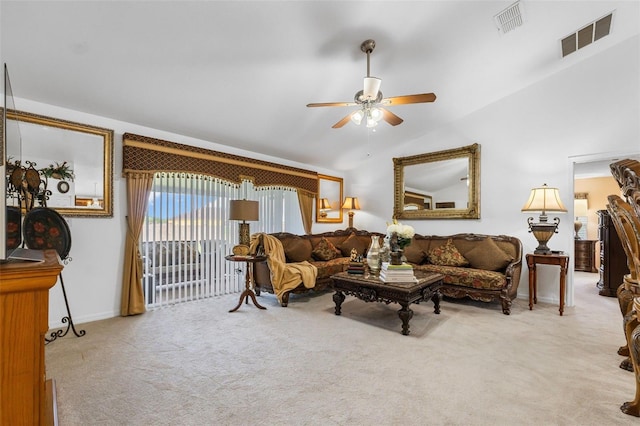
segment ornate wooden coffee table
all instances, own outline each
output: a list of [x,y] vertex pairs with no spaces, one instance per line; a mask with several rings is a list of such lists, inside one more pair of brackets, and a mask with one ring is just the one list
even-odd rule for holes
[[402,321],[402,335],[409,335],[409,322],[413,315],[413,311],[409,308],[410,304],[431,299],[434,304],[434,310],[435,314],[440,314],[440,302],[441,296],[438,290],[442,285],[443,275],[439,274],[416,271],[415,275],[417,280],[413,282],[384,282],[374,275],[360,275],[341,272],[331,276],[332,287],[335,291],[333,298],[335,305],[335,315],[341,315],[341,306],[347,295],[352,295],[366,302],[372,302],[397,303],[401,305],[398,315]]

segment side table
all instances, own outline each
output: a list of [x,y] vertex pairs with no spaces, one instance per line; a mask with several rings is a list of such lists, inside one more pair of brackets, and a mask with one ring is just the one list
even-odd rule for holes
[[247,305],[250,297],[255,306],[260,309],[268,309],[262,306],[257,302],[253,288],[253,277],[251,263],[261,262],[266,260],[266,256],[241,256],[229,255],[224,258],[229,261],[238,262],[246,262],[245,283],[245,290],[241,293],[239,301],[236,307],[230,310],[229,312],[233,312],[239,309],[243,301],[245,301]]
[[537,303],[537,281],[536,264],[556,265],[561,267],[559,282],[560,280],[560,289],[559,312],[561,317],[563,315],[566,283],[566,277],[568,269],[569,260],[569,256],[558,254],[526,254],[526,258],[529,271],[529,309],[532,310],[533,304]]

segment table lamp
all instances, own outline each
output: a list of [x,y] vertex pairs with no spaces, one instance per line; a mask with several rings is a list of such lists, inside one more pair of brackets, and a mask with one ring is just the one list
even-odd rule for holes
[[551,251],[547,245],[547,243],[554,233],[557,233],[557,228],[560,221],[557,217],[553,219],[553,223],[548,222],[547,212],[551,212],[566,213],[567,211],[560,198],[558,189],[549,187],[544,183],[543,186],[532,189],[528,200],[520,211],[525,212],[532,212],[537,211],[541,212],[538,223],[534,223],[533,217],[528,217],[529,232],[533,233],[539,244],[533,253],[538,254],[551,254]]
[[[249,224],[245,221],[257,221],[259,218],[259,205],[258,201],[244,200],[230,200],[230,207],[229,220],[241,220],[242,222],[239,227],[239,246],[245,246],[248,250],[250,243],[250,229]],[[234,249],[234,253],[236,253],[238,245]]]
[[332,209],[331,208],[328,198],[321,198],[320,201],[319,205],[320,217],[324,218],[327,217],[327,211]]
[[352,210],[359,210],[360,208],[359,203],[357,197],[346,197],[341,207],[343,209],[349,209],[348,215],[349,219],[349,228],[353,228],[353,221],[354,211]]
[[588,202],[586,198],[577,198],[577,195],[574,201],[574,212],[575,220],[574,225],[575,235],[575,239],[580,239],[579,232],[583,225],[583,224],[579,219],[580,217],[584,217],[588,215]]

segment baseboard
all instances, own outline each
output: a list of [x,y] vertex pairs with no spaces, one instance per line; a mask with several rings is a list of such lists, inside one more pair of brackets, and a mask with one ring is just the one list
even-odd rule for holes
[[[105,312],[90,315],[82,316],[75,316],[72,311],[73,322],[76,326],[80,324],[112,318],[120,316],[120,313],[115,311]],[[49,325],[50,329],[65,328],[67,327],[67,323],[63,323],[61,317],[55,321],[51,321]]]

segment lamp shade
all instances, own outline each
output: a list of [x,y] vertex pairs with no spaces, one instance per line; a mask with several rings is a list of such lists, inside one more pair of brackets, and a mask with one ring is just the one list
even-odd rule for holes
[[575,217],[583,217],[588,215],[588,203],[587,199],[574,199],[574,213]]
[[255,221],[259,220],[259,205],[258,201],[244,200],[231,200],[230,205],[229,220]]
[[560,198],[558,188],[550,188],[545,183],[542,187],[532,188],[529,198],[521,210],[522,212],[539,211],[544,215],[547,212],[553,212],[566,213],[567,211]]
[[357,197],[346,197],[342,206],[340,207],[343,209],[355,210],[359,210],[360,208],[359,203]]
[[320,200],[320,204],[319,209],[322,210],[330,210],[331,208],[329,201],[327,198],[321,198]]

